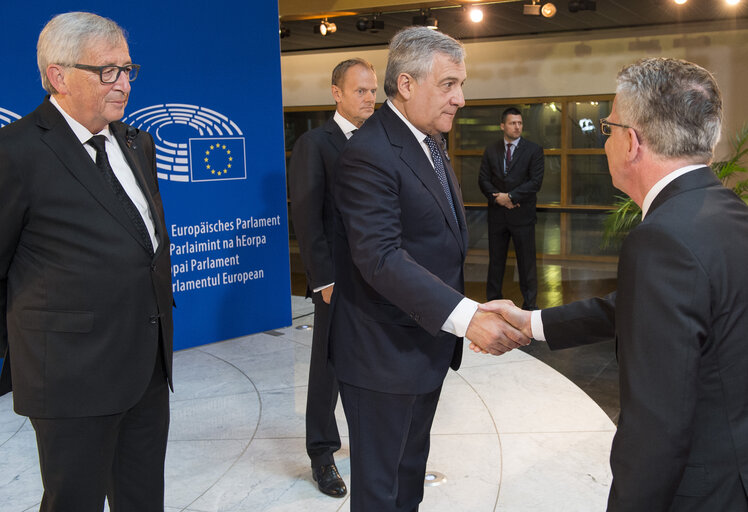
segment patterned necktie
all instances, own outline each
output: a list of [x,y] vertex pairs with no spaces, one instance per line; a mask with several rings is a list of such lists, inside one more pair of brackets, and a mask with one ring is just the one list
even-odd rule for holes
[[457,222],[457,216],[446,175],[445,167],[436,142],[431,136],[426,136],[425,141],[431,153],[434,164],[434,169],[447,199],[456,222]]
[[111,188],[135,226],[145,245],[149,250],[153,255],[153,247],[150,236],[145,225],[143,218],[115,175],[108,158],[105,148],[106,135],[96,135],[86,142],[96,149],[96,165],[101,171],[103,176]]
[[507,145],[506,143],[505,162],[504,173],[505,177],[507,175],[511,160],[512,156],[512,144],[508,143]]

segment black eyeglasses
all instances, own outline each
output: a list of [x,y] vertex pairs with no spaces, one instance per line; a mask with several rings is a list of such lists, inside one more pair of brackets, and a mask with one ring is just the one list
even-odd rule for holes
[[140,68],[140,66],[136,64],[130,64],[123,66],[110,65],[100,66],[96,66],[80,64],[75,64],[70,67],[100,74],[99,75],[101,83],[107,84],[115,83],[119,78],[122,72],[126,73],[127,78],[131,82],[136,79]]
[[608,118],[603,118],[599,120],[601,132],[603,135],[610,136],[611,134],[611,126],[615,126],[624,128],[628,129],[633,127],[626,125],[615,123],[608,121]]

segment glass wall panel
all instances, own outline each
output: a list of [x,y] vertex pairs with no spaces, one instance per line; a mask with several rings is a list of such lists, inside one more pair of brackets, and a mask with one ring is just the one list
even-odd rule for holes
[[537,214],[536,237],[536,250],[537,254],[557,255],[561,254],[561,214],[553,211],[539,211]]
[[561,148],[561,104],[551,102],[526,105],[522,105],[520,109],[522,113],[523,121],[523,132],[522,136],[540,145],[545,149],[556,149]]
[[560,204],[561,196],[561,159],[560,155],[546,155],[545,159],[544,174],[542,186],[537,196],[537,200],[538,204]]
[[464,203],[474,203],[486,206],[487,200],[480,189],[478,182],[480,167],[482,156],[462,156],[454,159],[459,161],[461,171],[460,178],[462,195]]
[[608,213],[570,213],[569,231],[570,253],[577,255],[602,256],[614,256],[618,254],[618,248],[614,247],[603,248],[602,244],[603,223]]
[[489,145],[497,141],[501,134],[499,117],[501,113],[506,106],[493,105],[491,106],[466,106],[459,110],[454,128],[455,132],[456,148],[460,150],[483,150]]
[[607,117],[610,113],[612,105],[612,101],[590,101],[586,102],[569,102],[570,110],[569,114],[571,122],[571,147],[575,149],[586,148],[604,148],[605,138],[600,132],[599,123],[599,119]]
[[575,205],[612,205],[615,201],[615,196],[622,194],[612,186],[612,180],[608,171],[606,155],[569,155],[569,165],[571,188],[571,203]]
[[[497,141],[501,137],[500,122],[500,117],[505,108],[512,105],[496,105],[494,106],[467,106],[459,111],[455,127],[455,135],[458,149],[465,150],[483,150],[489,145]],[[546,103],[513,105],[521,111],[523,119],[523,132],[522,136],[540,145],[545,149],[555,149],[561,147],[561,105],[553,103]]]
[[466,216],[468,227],[468,249],[479,249],[488,251],[488,236],[487,213],[487,207],[466,207]]
[[291,151],[298,137],[307,131],[323,125],[334,113],[334,109],[331,108],[326,110],[284,112],[285,142],[286,151]]

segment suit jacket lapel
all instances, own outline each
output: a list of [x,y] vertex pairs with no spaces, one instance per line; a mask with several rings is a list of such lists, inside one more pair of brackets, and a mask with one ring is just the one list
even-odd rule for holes
[[[383,125],[388,133],[389,140],[393,146],[401,148],[400,157],[404,162],[424,184],[438,204],[444,215],[448,224],[463,252],[466,246],[461,229],[457,224],[441,184],[419,141],[416,140],[412,132],[392,110],[389,106],[383,106],[379,109],[383,112]],[[444,156],[442,156],[447,174],[453,190],[456,191],[454,176],[451,166]],[[458,218],[465,219],[461,201],[455,198],[456,194],[453,193],[453,201]]]
[[37,110],[37,124],[44,130],[41,136],[43,142],[47,144],[57,156],[62,164],[101,205],[118,222],[137,240],[142,244],[141,238],[135,227],[119,201],[110,187],[100,175],[100,171],[58,110],[47,99]]
[[345,135],[333,117],[330,117],[324,126],[325,131],[330,135],[330,140],[333,145],[339,154],[341,152],[347,141]]

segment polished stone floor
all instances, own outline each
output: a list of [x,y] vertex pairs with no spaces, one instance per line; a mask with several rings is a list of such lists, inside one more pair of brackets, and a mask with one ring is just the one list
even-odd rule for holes
[[[529,353],[518,351],[499,357],[478,355],[466,350],[461,370],[448,374],[433,429],[429,469],[447,476],[441,485],[426,487],[423,512],[592,512],[604,509],[611,477],[607,459],[615,426],[610,416],[579,385]],[[312,480],[304,448],[304,412],[311,330],[296,328],[312,322],[312,307],[309,300],[293,297],[294,326],[178,352],[175,356],[175,392],[171,399],[172,419],[166,469],[166,511],[306,512],[349,511],[348,499],[328,498],[317,491]],[[13,414],[11,396],[0,397],[0,511],[17,512],[38,510],[41,489],[33,430],[26,419]],[[349,481],[347,426],[339,406],[338,419],[344,439],[336,460],[344,480]],[[593,383],[600,369],[588,360],[577,373]],[[568,367],[575,359],[571,350],[566,357]]]

